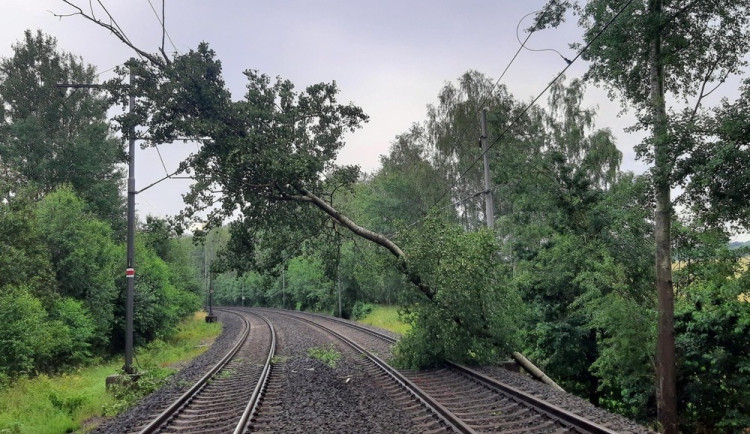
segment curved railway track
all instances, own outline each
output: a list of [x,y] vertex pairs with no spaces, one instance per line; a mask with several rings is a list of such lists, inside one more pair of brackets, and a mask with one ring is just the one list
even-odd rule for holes
[[[294,318],[317,328],[341,341],[369,361],[370,365],[366,369],[377,372],[382,383],[391,383],[383,387],[390,388],[393,393],[395,387],[408,395],[398,400],[405,406],[409,408],[410,412],[416,415],[414,419],[418,424],[419,431],[430,433],[448,432],[471,433],[476,432],[439,403],[432,399],[410,380],[377,356],[352,340],[332,329],[302,316],[292,314],[275,309],[272,313]],[[262,420],[255,424],[251,420],[250,431],[266,431],[265,426],[274,422],[266,419],[261,415]],[[268,401],[275,401],[272,395]],[[272,377],[271,384],[275,383]],[[269,386],[270,391],[273,386]],[[411,399],[407,396],[411,394]]]
[[[393,337],[369,328],[333,317],[292,311],[266,310],[276,315],[291,317],[308,324],[339,340],[361,355],[364,368],[379,386],[387,390],[413,417],[419,432],[442,432],[451,431],[463,433],[489,432],[582,433],[613,434],[611,430],[546,402],[532,395],[458,364],[448,363],[444,368],[420,372],[396,370],[385,361],[390,355],[390,346],[397,342]],[[143,434],[162,432],[240,433],[265,431],[278,432],[275,416],[282,413],[283,375],[273,375],[271,362],[275,354],[276,334],[272,324],[262,313],[264,309],[230,310],[225,312],[241,317],[245,328],[232,350],[191,388],[139,431]]]
[[259,313],[226,311],[242,318],[245,328],[235,346],[207,373],[192,387],[149,423],[140,429],[140,434],[182,432],[227,433],[234,432],[235,434],[243,432],[256,409],[263,390],[267,383],[276,346],[276,335],[272,324]]
[[[404,371],[397,371],[405,384],[413,385],[423,402],[439,411],[442,418],[451,421],[451,425],[460,432],[577,433],[615,434],[614,431],[547,402],[525,392],[459,364],[448,362],[444,368],[422,372]],[[379,339],[391,346],[396,343],[396,339],[371,329],[337,318],[314,314],[284,312],[284,314],[300,318],[322,327],[327,327],[303,316],[335,323],[346,327],[359,333]],[[331,330],[335,335],[340,334]]]

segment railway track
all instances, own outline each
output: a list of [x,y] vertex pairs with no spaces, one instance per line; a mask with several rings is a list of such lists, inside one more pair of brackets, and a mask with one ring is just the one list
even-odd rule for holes
[[369,328],[336,318],[313,314],[288,311],[256,309],[230,310],[226,313],[241,317],[245,327],[232,350],[195,385],[160,414],[136,432],[145,433],[166,432],[203,432],[208,433],[281,432],[290,428],[290,419],[282,420],[284,413],[285,377],[283,362],[272,368],[277,338],[273,326],[263,313],[291,317],[316,328],[340,341],[361,355],[356,359],[371,380],[366,384],[386,391],[411,419],[416,431],[430,433],[447,432],[474,433],[478,432],[591,433],[611,434],[615,432],[469,368],[449,362],[444,368],[421,372],[396,370],[387,363],[390,346],[397,342],[393,337]]
[[220,361],[192,387],[175,401],[166,409],[138,431],[142,434],[179,432],[204,433],[243,433],[256,409],[263,390],[267,383],[276,346],[276,335],[272,324],[259,313],[228,311],[227,312],[241,317],[245,327],[237,342],[224,358]]
[[[452,421],[452,425],[460,432],[579,433],[614,434],[614,431],[540,399],[534,396],[462,365],[449,362],[444,368],[422,372],[400,371],[401,378],[405,378],[404,383],[415,386],[421,399],[433,408],[440,409],[441,417]],[[367,340],[366,336],[376,338],[390,345],[395,344],[397,339],[365,327],[336,318],[314,314],[284,313],[305,320],[326,328],[321,322],[337,324],[340,333],[342,326],[356,332],[362,339]]]
[[[473,430],[440,404],[433,400],[407,378],[374,354],[340,333],[330,328],[304,317],[280,311],[274,310],[274,314],[289,316],[317,328],[341,341],[369,362],[365,367],[376,380],[378,386],[388,390],[391,394],[398,396],[395,400],[408,409],[416,423],[416,428],[419,432],[432,433],[452,432],[467,433],[473,433]],[[277,382],[278,378],[272,377],[269,386],[269,394],[263,398],[265,407],[266,401],[270,402],[270,417],[264,416],[261,409],[259,419],[250,423],[249,430],[253,432],[275,432],[270,426],[274,426],[273,414],[282,413],[276,402],[276,397],[272,390],[277,390],[281,386]]]

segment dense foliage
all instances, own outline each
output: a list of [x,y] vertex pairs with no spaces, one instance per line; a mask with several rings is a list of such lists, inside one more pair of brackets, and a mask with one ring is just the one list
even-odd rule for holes
[[[72,54],[58,52],[54,39],[39,33],[26,32],[24,41],[14,46],[14,57],[0,60],[0,188],[3,198],[0,202],[0,303],[4,317],[0,329],[0,384],[24,375],[65,370],[121,351],[124,331],[124,287],[123,202],[119,192],[121,185],[122,144],[111,132],[106,120],[108,105],[104,99],[86,91],[57,89],[55,83],[94,81],[95,71]],[[187,256],[188,250],[169,233],[163,221],[149,219],[137,241],[137,265],[135,317],[136,343],[142,345],[158,337],[167,337],[180,319],[200,306],[196,273]]]

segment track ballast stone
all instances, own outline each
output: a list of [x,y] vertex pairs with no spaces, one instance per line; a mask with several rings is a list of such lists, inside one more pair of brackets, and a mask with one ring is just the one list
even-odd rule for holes
[[[376,376],[365,365],[365,360],[352,349],[331,336],[308,324],[282,315],[266,312],[262,313],[275,325],[279,341],[268,394],[265,398],[252,425],[252,432],[319,433],[415,433],[427,431],[421,424],[425,421],[417,420],[413,412],[406,411],[399,391],[390,382]],[[332,349],[342,355],[333,367],[309,355],[310,348]],[[405,406],[414,405],[409,398]]]
[[222,312],[217,310],[215,313],[222,324],[222,332],[207,351],[197,357],[168,379],[163,387],[142,399],[138,404],[119,415],[102,423],[92,432],[96,433],[119,434],[137,431],[139,427],[145,425],[165,408],[174,401],[212,368],[217,362],[223,358],[239,337],[242,330],[242,321],[235,315]]

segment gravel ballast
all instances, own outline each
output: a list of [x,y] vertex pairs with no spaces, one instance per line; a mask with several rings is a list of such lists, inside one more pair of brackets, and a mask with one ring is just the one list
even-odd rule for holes
[[207,351],[195,358],[167,380],[164,386],[146,397],[135,406],[115,417],[104,422],[95,429],[93,433],[105,433],[120,434],[133,431],[145,424],[154,416],[159,413],[186,391],[218,362],[223,358],[236,341],[242,331],[242,321],[236,315],[216,310],[215,313],[222,324],[222,332]]
[[[419,421],[414,420],[415,416],[398,403],[403,397],[403,393],[395,392],[390,380],[385,381],[374,373],[363,357],[337,339],[306,323],[278,314],[262,312],[274,324],[278,338],[277,357],[281,361],[275,364],[273,375],[277,376],[278,387],[272,409],[260,407],[257,418],[264,420],[268,411],[273,412],[272,421],[265,425],[256,425],[254,429],[261,432],[326,433],[403,433],[422,432]],[[313,348],[340,353],[340,358],[330,365],[308,353]]]

